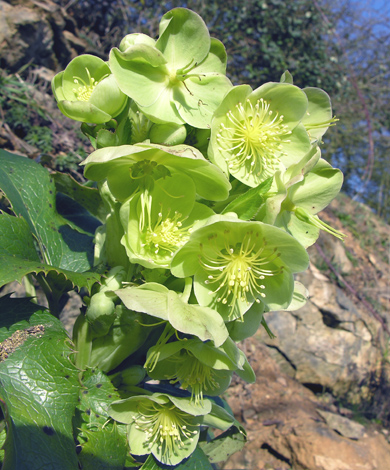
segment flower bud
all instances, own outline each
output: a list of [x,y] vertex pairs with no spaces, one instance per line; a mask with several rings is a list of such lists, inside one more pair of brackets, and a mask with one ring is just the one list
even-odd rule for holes
[[154,124],[151,129],[149,136],[151,143],[157,144],[161,144],[169,146],[183,144],[187,136],[187,132],[184,125],[179,125],[171,123],[164,124]]
[[59,73],[53,78],[52,85],[53,93],[57,101],[59,108],[64,115],[77,121],[99,124],[107,122],[120,113],[124,108],[128,99],[119,88],[107,64],[100,58],[90,55],[85,54],[77,57],[70,62],[64,71]]

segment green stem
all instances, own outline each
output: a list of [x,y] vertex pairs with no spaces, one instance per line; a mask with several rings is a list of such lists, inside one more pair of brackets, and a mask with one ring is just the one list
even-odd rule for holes
[[187,303],[191,294],[192,288],[192,279],[191,277],[187,277],[186,279],[185,277],[185,286],[182,294],[181,295],[182,300]]
[[76,350],[76,354],[75,365],[79,370],[85,370],[90,362],[92,347],[92,334],[90,326],[85,316],[82,312],[77,319],[74,326],[73,333],[73,341],[75,345]]
[[49,307],[51,314],[58,318],[60,313],[59,302],[61,296],[63,292],[55,292],[50,285],[45,277],[42,273],[39,273],[35,276],[47,299]]

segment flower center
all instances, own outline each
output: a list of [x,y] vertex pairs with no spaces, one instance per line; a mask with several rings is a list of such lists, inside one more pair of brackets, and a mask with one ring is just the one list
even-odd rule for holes
[[131,144],[134,144],[145,141],[148,137],[148,134],[153,123],[142,113],[137,110],[130,119],[131,123]]
[[222,123],[217,138],[220,148],[228,162],[229,168],[233,173],[243,169],[248,174],[255,173],[270,176],[278,166],[282,153],[282,143],[290,142],[284,138],[291,133],[283,122],[284,117],[270,110],[270,104],[261,98],[254,105],[248,98],[244,104],[238,103],[233,110],[229,110],[226,116],[230,122],[228,128]]
[[74,82],[78,87],[72,90],[75,94],[77,100],[82,101],[89,101],[91,95],[95,88],[102,79],[109,75],[105,75],[100,81],[96,81],[90,74],[89,69],[85,68],[88,78],[88,84],[82,78],[74,76]]
[[157,255],[168,255],[172,257],[177,250],[189,239],[190,231],[188,228],[182,228],[182,214],[175,211],[173,218],[168,217],[164,219],[161,211],[158,215],[158,219],[153,229],[152,228],[148,228],[145,239],[145,243],[143,246],[149,245],[152,251]]
[[157,445],[161,453],[170,455],[175,452],[176,447],[180,449],[184,447],[187,440],[193,442],[193,436],[199,432],[196,425],[190,423],[192,416],[182,411],[171,404],[158,404],[152,401],[149,405],[144,403],[138,409],[139,414],[134,420],[137,429],[145,432],[149,452],[153,446]]
[[213,376],[213,369],[199,361],[193,354],[188,351],[180,358],[180,364],[177,369],[174,376],[168,377],[168,378],[172,384],[180,382],[183,389],[191,388],[191,399],[197,404],[203,404],[203,391],[214,390],[218,387],[218,385]]
[[[276,248],[265,251],[267,247],[267,241],[259,239],[259,234],[251,231],[246,233],[242,242],[233,246],[228,243],[227,237],[229,233],[228,229],[225,233],[224,249],[220,249],[215,242],[212,254],[206,253],[201,243],[199,259],[202,266],[209,274],[205,283],[217,288],[209,293],[212,295],[218,293],[216,301],[230,306],[233,311],[237,301],[250,303],[249,296],[259,303],[259,297],[266,298],[265,291],[266,287],[262,282],[268,277],[274,276],[283,273],[284,266],[276,266],[272,264],[280,255]],[[213,237],[215,241],[217,235]]]

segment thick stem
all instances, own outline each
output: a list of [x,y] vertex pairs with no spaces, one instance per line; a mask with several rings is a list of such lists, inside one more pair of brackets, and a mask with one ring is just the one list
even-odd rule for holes
[[89,365],[91,357],[92,345],[92,334],[90,326],[85,316],[82,312],[77,319],[74,326],[73,333],[73,341],[75,345],[76,353],[75,366],[81,370],[85,370]]

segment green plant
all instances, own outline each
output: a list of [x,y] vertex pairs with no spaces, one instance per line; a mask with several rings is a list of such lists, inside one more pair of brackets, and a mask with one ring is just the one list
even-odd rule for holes
[[[306,302],[306,289],[293,278],[308,266],[307,247],[314,243],[321,229],[343,238],[341,234],[322,222],[316,214],[330,202],[340,189],[342,174],[321,159],[319,141],[332,121],[330,99],[322,90],[296,88],[288,71],[284,73],[280,83],[266,83],[254,91],[248,86],[234,87],[226,77],[226,55],[223,45],[211,37],[201,17],[189,10],[180,8],[168,12],[161,18],[158,41],[141,34],[126,36],[107,63],[87,55],[78,57],[51,82],[61,111],[79,122],[95,149],[82,163],[88,184],[80,185],[67,174],[50,173],[33,161],[1,150],[0,186],[11,205],[13,214],[0,213],[0,285],[33,275],[48,298],[49,310],[27,299],[0,298],[0,352],[1,404],[5,423],[0,434],[5,441],[3,469],[52,467],[58,469],[93,468],[190,469],[200,465],[207,470],[244,445],[247,435],[221,396],[228,388],[233,372],[248,382],[255,382],[255,373],[236,343],[254,334],[261,324],[271,334],[262,313],[279,308],[295,310]],[[59,320],[62,296],[74,288],[84,292],[84,306],[75,323],[71,342]],[[212,435],[213,427],[223,431],[217,438]],[[46,132],[32,134],[39,140]],[[62,212],[64,198],[68,211]]]

